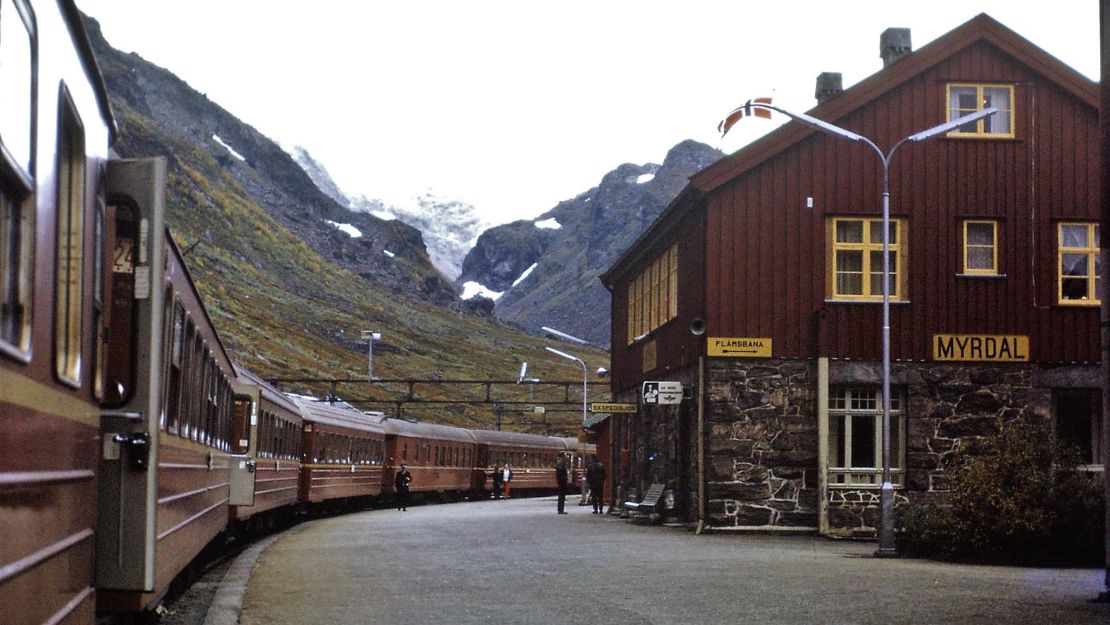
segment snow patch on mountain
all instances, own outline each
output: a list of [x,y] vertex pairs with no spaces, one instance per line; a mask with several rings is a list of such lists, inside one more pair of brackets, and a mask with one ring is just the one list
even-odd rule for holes
[[387,220],[395,219],[420,230],[432,264],[450,280],[455,280],[461,273],[463,259],[474,246],[479,235],[490,226],[478,214],[474,206],[464,202],[439,196],[430,189],[406,205],[386,204],[380,200],[362,196],[352,197],[345,194],[334,181],[324,166],[313,159],[304,148],[296,147],[286,150],[301,166],[321,191],[354,211],[369,213],[380,219]]
[[477,296],[484,297],[496,301],[504,292],[496,292],[489,289],[480,283],[472,281],[469,281],[463,284],[463,291],[460,297],[464,300],[470,300]]

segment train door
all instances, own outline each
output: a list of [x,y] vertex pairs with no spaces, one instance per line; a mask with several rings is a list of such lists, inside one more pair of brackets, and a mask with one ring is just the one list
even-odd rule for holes
[[231,440],[232,444],[229,506],[254,506],[256,468],[257,464],[255,458],[258,452],[258,440],[257,429],[259,418],[260,390],[258,386],[246,385],[241,387],[237,385],[234,405]]
[[104,269],[105,304],[100,340],[104,356],[99,483],[97,546],[97,586],[103,590],[148,591],[154,590],[157,441],[162,413],[163,312],[165,304],[162,288],[164,277],[164,211],[165,159],[110,160],[107,170],[108,197],[103,236],[108,257]]

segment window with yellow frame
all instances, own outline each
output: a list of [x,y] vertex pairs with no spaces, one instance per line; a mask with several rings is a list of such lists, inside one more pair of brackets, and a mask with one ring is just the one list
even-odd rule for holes
[[627,315],[628,325],[627,340],[630,345],[635,339],[652,331],[677,316],[677,245],[672,245],[658,257],[640,274],[629,284],[627,291],[628,310]]
[[1066,222],[1058,224],[1058,303],[1064,305],[1100,305],[1099,295],[1101,286],[1100,255],[1100,235],[1098,223],[1074,222]]
[[[882,219],[856,218],[834,218],[829,221],[829,293],[831,299],[857,301],[882,301],[883,250]],[[904,299],[904,295],[906,246],[903,241],[905,228],[904,220],[890,219],[890,299],[895,300]]]
[[962,273],[969,275],[999,275],[998,253],[997,222],[992,220],[964,220],[963,225],[963,254]]
[[947,108],[949,121],[991,107],[999,109],[995,114],[961,126],[947,134],[948,137],[990,138],[1014,138],[1014,85],[1000,84],[953,84],[947,85]]

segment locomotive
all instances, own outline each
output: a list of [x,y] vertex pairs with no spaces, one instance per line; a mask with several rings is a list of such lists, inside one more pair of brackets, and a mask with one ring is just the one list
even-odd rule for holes
[[403,461],[414,471],[413,492],[448,498],[485,495],[486,476],[497,465],[512,464],[515,486],[533,490],[555,488],[554,457],[560,450],[583,456],[591,450],[572,439],[471,430],[401,420],[283,394],[250,371],[235,365],[223,345],[165,223],[166,159],[118,159],[109,151],[117,130],[80,13],[72,1],[0,0],[0,347],[0,587],[0,623],[94,623],[98,614],[136,614],[153,609],[199,553],[225,533],[279,527],[307,510],[370,502],[392,493],[392,475]]

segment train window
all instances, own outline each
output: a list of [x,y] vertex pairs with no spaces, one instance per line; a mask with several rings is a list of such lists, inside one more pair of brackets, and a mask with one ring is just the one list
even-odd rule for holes
[[407,454],[408,446],[407,442],[403,444],[401,458],[403,462],[406,462],[407,460],[408,455]]
[[59,130],[57,152],[57,219],[55,305],[55,373],[59,380],[73,386],[79,386],[81,382],[82,351],[84,238],[85,177],[86,169],[84,130],[78,114],[64,83],[59,98]]
[[34,101],[36,76],[34,69],[37,56],[35,49],[36,33],[33,13],[23,0],[0,0],[0,93],[21,95],[7,98],[0,110],[0,350],[25,361],[30,358],[30,315],[34,265],[32,255],[35,211],[33,197],[33,139],[36,126]]
[[180,422],[180,397],[183,326],[182,308],[179,303],[174,303],[172,291],[168,290],[165,297],[168,314],[172,317],[167,325],[168,345],[167,387],[165,393],[166,431],[178,434]]
[[249,442],[249,428],[250,414],[252,410],[253,404],[250,398],[246,396],[236,396],[234,400],[234,416],[232,424],[232,445],[231,452],[238,454],[243,454],[248,452]]
[[[137,345],[135,341],[134,278],[134,265],[131,252],[138,235],[138,210],[132,198],[117,195],[109,198],[106,210],[102,249],[94,255],[102,270],[95,272],[104,285],[104,310],[97,323],[99,337],[96,376],[102,380],[103,388],[102,401],[107,406],[119,406],[125,402],[133,389],[134,361]],[[106,254],[111,254],[111,262],[104,263]],[[167,305],[171,300],[167,293]]]

